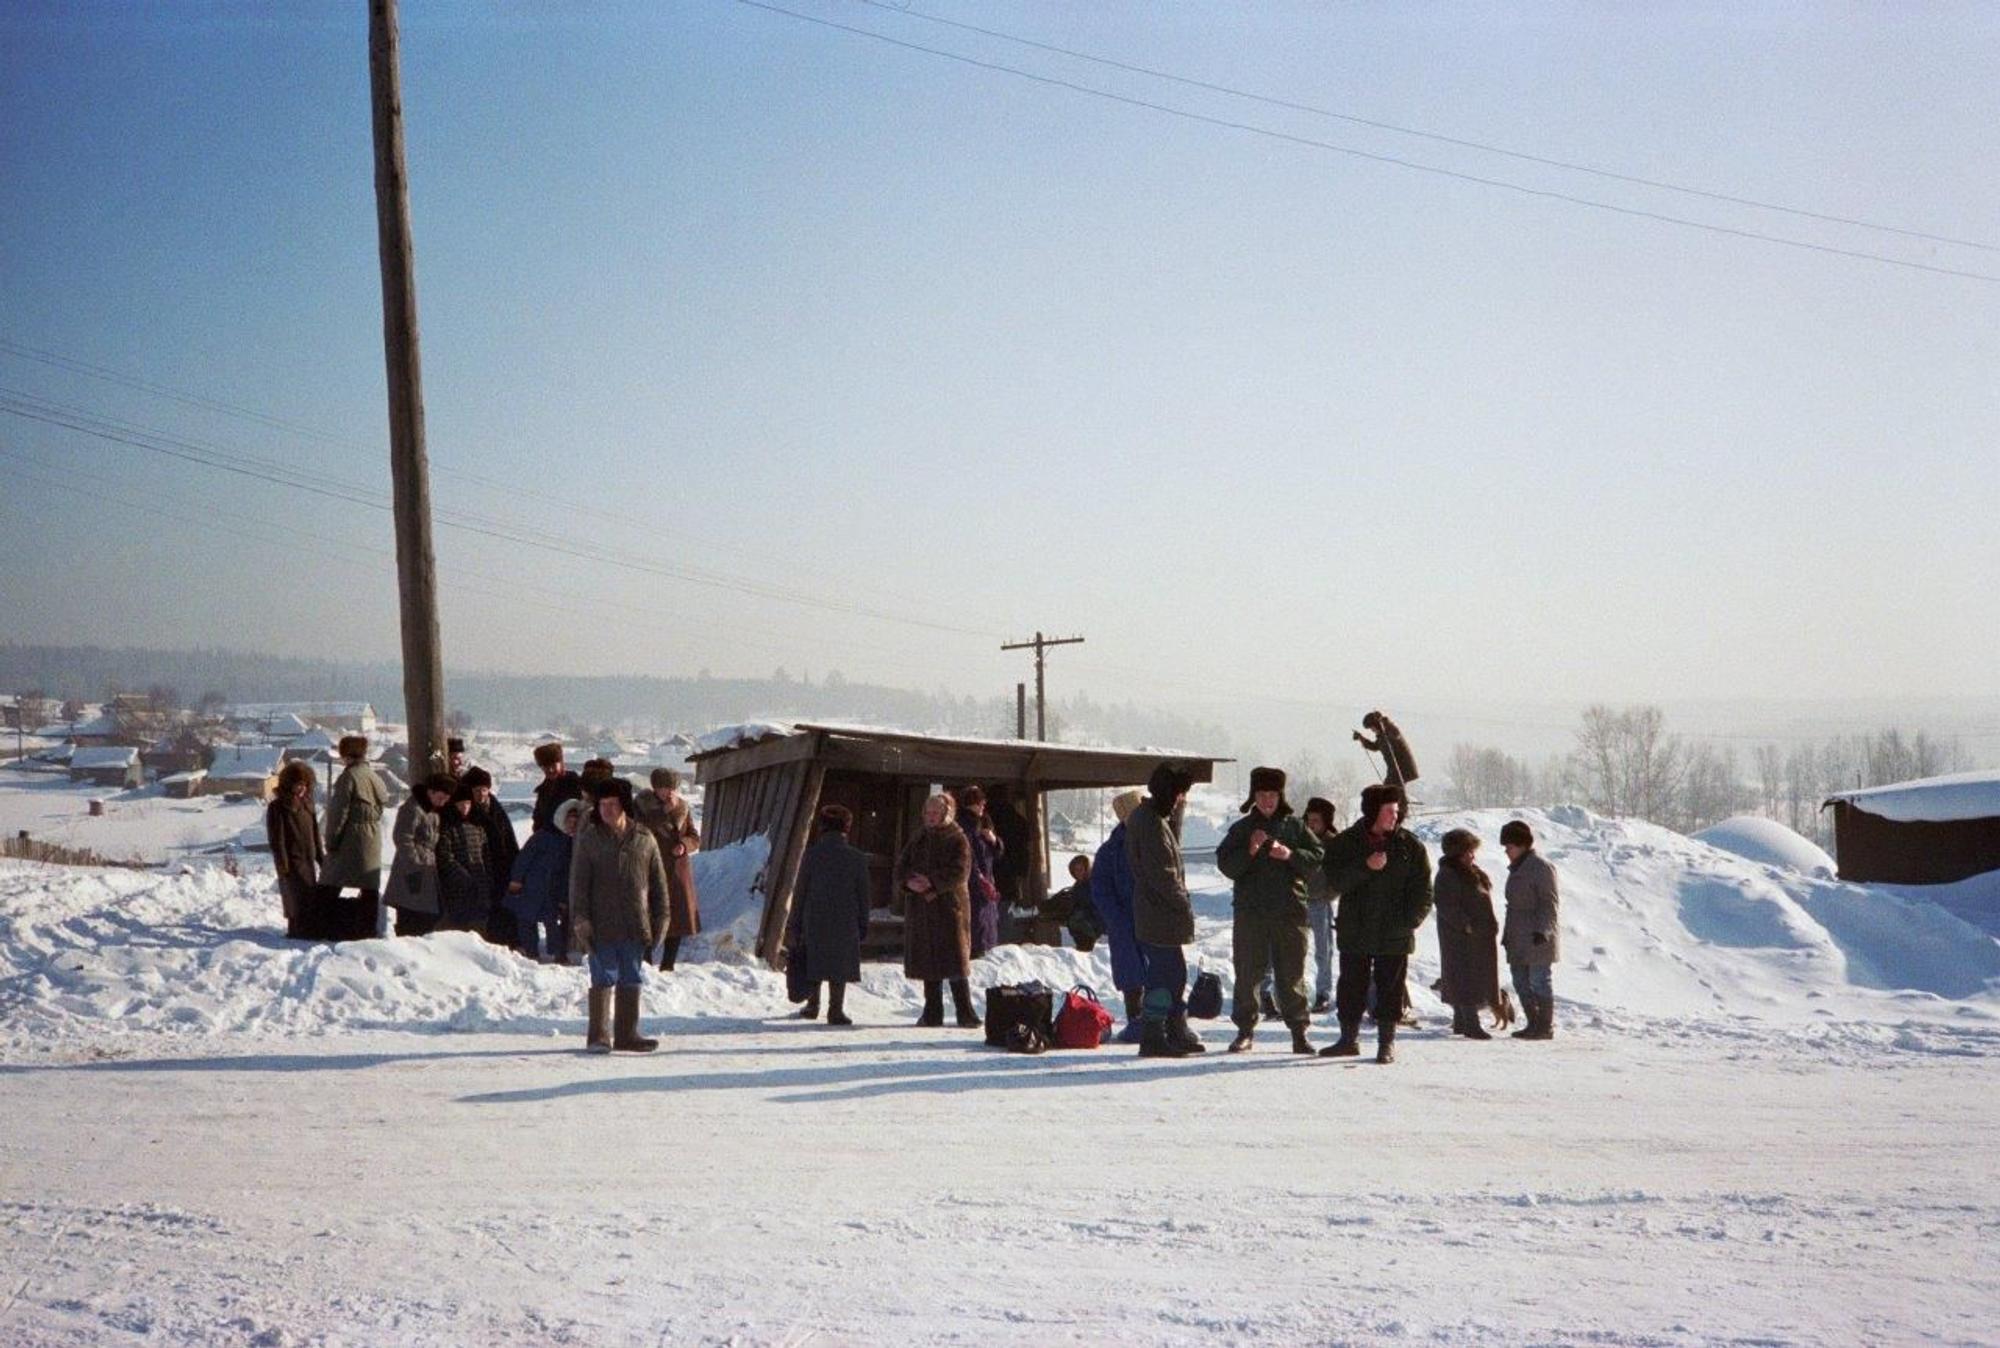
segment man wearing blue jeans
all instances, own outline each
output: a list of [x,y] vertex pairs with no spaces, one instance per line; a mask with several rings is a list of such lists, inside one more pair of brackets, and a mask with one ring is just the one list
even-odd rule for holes
[[1559,892],[1557,875],[1552,865],[1535,851],[1532,831],[1525,821],[1515,819],[1504,825],[1499,836],[1510,866],[1505,891],[1506,910],[1502,939],[1514,985],[1528,1023],[1512,1037],[1525,1040],[1548,1040],[1554,1038],[1553,1015],[1552,968],[1559,958]]
[[620,1051],[650,1052],[658,1047],[658,1040],[639,1034],[640,1002],[646,956],[667,926],[668,882],[659,848],[650,830],[635,821],[631,783],[614,777],[594,784],[595,818],[577,837],[569,876],[573,939],[588,957],[590,985],[586,1050],[595,1053]]

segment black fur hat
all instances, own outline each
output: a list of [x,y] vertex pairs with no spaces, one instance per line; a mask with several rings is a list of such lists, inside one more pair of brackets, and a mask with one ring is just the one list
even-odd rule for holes
[[1530,827],[1524,820],[1514,819],[1505,824],[1500,831],[1500,841],[1503,846],[1509,845],[1532,848],[1534,844],[1534,837]]
[[465,743],[462,737],[455,736],[447,738],[447,753],[463,753],[465,749]]
[[1161,762],[1153,771],[1148,780],[1147,792],[1157,811],[1163,814],[1170,811],[1176,799],[1193,786],[1193,774],[1188,771],[1185,766],[1174,762]]
[[1280,816],[1292,813],[1289,804],[1284,798],[1287,776],[1283,770],[1275,767],[1260,766],[1252,769],[1249,781],[1248,795],[1239,812],[1248,814],[1253,808],[1256,795],[1262,791],[1277,791],[1280,798],[1276,814]]
[[488,771],[480,767],[475,766],[467,769],[461,777],[462,784],[467,788],[483,787],[491,789],[493,785],[493,779]]
[[536,745],[533,749],[533,759],[539,767],[546,768],[561,765],[564,761],[564,749],[560,742],[551,741]]
[[441,793],[448,798],[454,797],[460,784],[447,773],[439,772],[428,775],[423,784],[423,790]]
[[1360,823],[1372,831],[1377,816],[1384,805],[1392,803],[1398,806],[1396,825],[1400,826],[1407,812],[1407,797],[1402,788],[1394,783],[1377,783],[1363,789],[1360,801]]
[[1331,828],[1337,821],[1338,815],[1335,806],[1326,798],[1315,796],[1308,800],[1303,812],[1306,816],[1318,812]]

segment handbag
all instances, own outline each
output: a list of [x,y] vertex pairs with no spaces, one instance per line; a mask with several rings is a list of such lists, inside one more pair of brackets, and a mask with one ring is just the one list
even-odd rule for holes
[[1086,985],[1078,984],[1066,996],[1055,1023],[1055,1045],[1067,1049],[1096,1049],[1101,1045],[1103,1035],[1112,1027],[1113,1018],[1103,1007],[1094,991]]
[[1213,972],[1204,970],[1197,975],[1187,998],[1187,1013],[1190,1018],[1213,1020],[1221,1015],[1223,1004],[1223,994],[1219,976]]
[[1016,1026],[1025,1025],[1037,1031],[1045,1042],[1054,1040],[1054,991],[1037,981],[1019,985],[1001,985],[990,988],[986,995],[985,1041],[988,1046],[1003,1048],[1009,1047],[1009,1034]]

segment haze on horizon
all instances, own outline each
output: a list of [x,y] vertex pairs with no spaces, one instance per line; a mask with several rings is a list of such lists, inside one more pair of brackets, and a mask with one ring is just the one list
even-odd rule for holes
[[[1031,671],[1001,640],[1081,631],[1090,644],[1051,657],[1062,690],[1156,702],[1980,697],[1996,666],[2000,285],[1585,208],[1119,103],[723,0],[488,14],[404,0],[404,85],[448,664],[515,671],[804,672],[994,695]],[[0,12],[0,400],[116,420],[155,451],[20,415],[0,416],[0,636],[16,641],[250,648],[377,659],[397,656],[392,540],[386,512],[158,453],[164,437],[387,497],[387,461],[363,5],[247,9],[31,2]],[[1985,245],[1912,238],[1618,182],[1118,71],[849,0],[784,0],[798,13],[1223,121],[1715,225],[2000,278],[1999,16],[1969,4],[1908,9],[1223,7],[919,2],[921,12],[1293,102],[1616,171]]]

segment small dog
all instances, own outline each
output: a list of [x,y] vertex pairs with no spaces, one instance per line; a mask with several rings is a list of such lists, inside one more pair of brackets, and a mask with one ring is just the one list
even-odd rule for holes
[[[1517,1012],[1513,1001],[1508,990],[1501,987],[1496,998],[1488,1008],[1493,1018],[1493,1029],[1503,1029],[1514,1024],[1517,1019]],[[1431,990],[1441,995],[1443,990],[1443,982],[1441,978],[1431,984]]]

